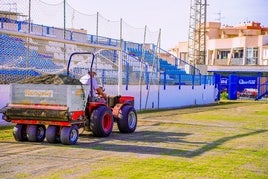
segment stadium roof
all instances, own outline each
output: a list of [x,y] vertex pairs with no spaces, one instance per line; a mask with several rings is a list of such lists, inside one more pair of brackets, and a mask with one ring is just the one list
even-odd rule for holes
[[8,15],[21,16],[27,16],[22,14],[21,13],[8,11],[0,11],[0,15]]

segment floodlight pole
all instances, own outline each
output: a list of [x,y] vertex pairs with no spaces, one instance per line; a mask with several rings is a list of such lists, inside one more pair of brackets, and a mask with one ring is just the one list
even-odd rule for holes
[[30,28],[31,30],[31,0],[29,0],[29,4],[28,15],[29,16],[28,19],[28,29],[27,44],[27,53],[26,66],[27,70],[26,71],[26,78],[28,78],[28,72],[29,58],[30,53],[29,52],[29,35],[31,31]]
[[[64,16],[64,18],[63,16],[64,20],[64,30],[63,39],[66,40],[66,0],[64,0],[64,8],[63,6],[64,10],[64,14],[63,12]],[[64,57],[64,62],[66,62],[66,44],[64,41],[64,55],[63,53]]]
[[145,65],[145,52],[144,45],[145,47],[146,37],[147,25],[145,25],[144,32],[144,36],[142,48],[141,51],[142,49],[142,55],[140,63],[140,75],[139,82],[140,98],[140,111],[142,107],[142,93],[143,77],[143,62]]
[[97,12],[96,26],[96,44],[98,44],[98,33],[99,19],[99,12]]
[[65,41],[66,39],[66,0],[64,0],[64,18],[63,16],[64,20],[64,32],[63,37]]
[[118,56],[118,95],[121,95],[122,91],[122,59],[123,61],[122,56],[123,43],[122,32],[122,17],[120,20],[120,48]]
[[[158,98],[157,109],[161,108],[160,107],[160,84],[161,80],[160,67],[160,59],[158,57],[158,53],[157,56],[157,69],[158,85]],[[157,48],[156,52],[159,53],[160,53],[161,41],[161,27],[159,30],[159,34],[157,44]]]

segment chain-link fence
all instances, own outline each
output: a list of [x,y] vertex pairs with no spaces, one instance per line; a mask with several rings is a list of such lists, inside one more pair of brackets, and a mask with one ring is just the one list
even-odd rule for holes
[[[97,47],[93,44],[104,45],[119,47],[119,40],[102,37],[104,36],[115,37],[115,33],[119,36],[119,32],[120,27],[118,22],[107,20],[97,13],[93,15],[89,15],[78,12],[67,3],[61,2],[57,4],[48,4],[42,1],[36,0],[30,0],[26,3],[18,0],[4,0],[0,2],[0,13],[1,31],[0,35],[1,47],[0,52],[1,78],[0,83],[10,83],[31,76],[40,75],[50,73],[65,73],[69,55],[74,52],[94,52],[103,49],[98,55],[96,62],[101,83],[116,84],[118,77],[118,59],[119,53],[118,48],[113,49],[102,47]],[[72,70],[73,75],[77,78],[87,71],[89,67],[89,58],[84,55],[79,55],[74,57],[72,67],[76,70]],[[133,66],[135,63],[140,66],[139,62],[133,62],[133,58],[126,58],[123,65],[124,69],[122,76],[125,83],[133,80],[126,79],[126,74],[129,77],[135,76],[125,72],[130,69],[129,63]],[[97,35],[88,35],[89,32]],[[101,30],[105,28],[110,30]],[[105,32],[111,32],[106,35]]]
[[[26,1],[16,0],[1,0],[0,4],[0,8],[2,12],[9,12],[16,13],[17,17],[12,20],[17,20],[21,22],[21,27],[19,27],[19,30],[27,32],[29,31],[38,34],[55,35],[59,38],[64,38],[69,39],[72,31],[80,30],[89,34],[95,35],[99,37],[109,37],[115,39],[120,39],[121,37],[126,41],[130,41],[138,43],[152,43],[156,44],[158,39],[158,35],[159,31],[151,31],[149,27],[144,27],[146,26],[140,28],[134,27],[123,19],[118,19],[112,20],[105,17],[101,14],[97,12],[90,14],[84,13],[77,10],[72,7],[67,1],[59,0],[52,4],[52,3],[49,4],[41,0],[30,0]],[[58,27],[60,29],[65,29],[66,33],[61,36],[58,36],[57,31]],[[39,24],[39,30],[34,29],[34,24]],[[28,22],[29,22],[33,25],[28,29]],[[47,29],[42,29],[42,24],[46,26]],[[145,28],[146,30],[146,36],[145,33]]]
[[[147,27],[143,28],[135,28],[122,20],[118,21],[112,21],[105,18],[99,13],[90,15],[79,12],[63,1],[55,4],[48,4],[40,0],[31,0],[27,1],[15,0],[2,0],[0,3],[0,69],[0,83],[11,83],[30,76],[55,73],[65,73],[67,65],[70,55],[74,52],[93,52],[97,54],[96,63],[99,78],[103,85],[114,85],[118,83],[119,76],[122,77],[122,83],[126,88],[130,85],[147,85],[147,90],[151,85],[166,84],[194,84],[210,83],[213,79],[207,77],[186,75],[185,68],[188,64],[165,51],[154,44],[158,44],[160,38],[158,32],[151,32]],[[89,66],[89,57],[85,55],[79,55],[74,57],[71,67],[72,75],[78,78],[88,70]],[[122,58],[122,71],[118,70],[119,63]]]

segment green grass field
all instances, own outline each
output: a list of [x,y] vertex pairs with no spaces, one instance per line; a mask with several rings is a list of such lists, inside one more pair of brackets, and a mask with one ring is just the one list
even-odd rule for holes
[[[121,134],[116,134],[117,137],[114,143],[104,145],[100,142],[95,146],[90,146],[90,150],[97,152],[101,152],[105,151],[107,156],[90,164],[91,171],[86,172],[80,168],[87,167],[82,165],[73,168],[49,173],[43,178],[64,178],[65,174],[78,173],[75,178],[144,178],[152,179],[159,178],[242,178],[252,178],[261,179],[268,178],[268,103],[259,101],[221,101],[220,104],[210,106],[148,112],[144,112],[138,113],[139,122],[138,127],[136,132],[130,135],[129,141],[119,141]],[[11,127],[2,126],[0,129],[0,141],[14,141]],[[81,145],[77,145],[75,149],[86,149]],[[111,155],[107,155],[106,152],[111,152]]]

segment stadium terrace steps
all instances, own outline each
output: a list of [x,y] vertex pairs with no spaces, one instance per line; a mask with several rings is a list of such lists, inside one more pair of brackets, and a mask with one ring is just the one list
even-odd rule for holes
[[[160,58],[160,69],[161,71],[165,71],[167,75],[171,76],[176,75],[182,75],[186,74],[185,70],[177,68],[176,66],[170,64],[164,59]],[[152,53],[148,50],[145,50],[144,55],[145,62],[146,62],[152,66],[157,66],[157,65],[153,63],[156,63],[156,59]],[[140,59],[144,58],[143,57],[143,52],[140,50],[133,48],[128,48],[128,54],[132,56],[137,57]]]

